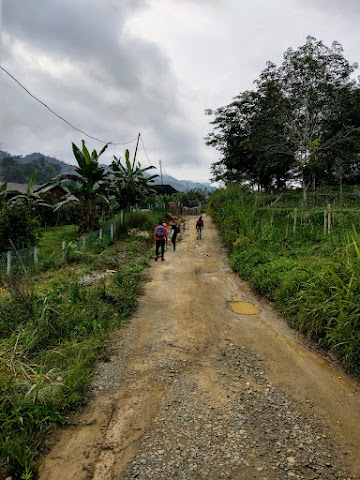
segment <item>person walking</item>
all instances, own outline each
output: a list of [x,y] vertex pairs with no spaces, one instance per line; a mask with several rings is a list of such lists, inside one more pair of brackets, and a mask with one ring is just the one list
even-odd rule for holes
[[167,231],[165,226],[164,226],[162,221],[160,221],[157,227],[155,227],[154,231],[154,235],[156,247],[156,252],[155,261],[157,261],[159,256],[159,249],[161,253],[161,260],[163,261],[165,260],[164,256],[165,244],[167,236]]
[[197,221],[196,224],[197,235],[197,239],[201,239],[202,237],[202,230],[204,226],[204,220],[203,222],[202,216],[200,216]]
[[170,235],[171,241],[173,245],[173,249],[175,252],[176,248],[176,242],[177,234],[180,233],[180,226],[177,224],[172,224],[170,232]]

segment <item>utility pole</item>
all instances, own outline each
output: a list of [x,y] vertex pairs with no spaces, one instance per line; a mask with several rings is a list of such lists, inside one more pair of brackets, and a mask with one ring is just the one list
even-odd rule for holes
[[141,133],[138,134],[138,135],[136,147],[134,156],[132,168],[132,172],[133,172],[136,158],[139,142]]

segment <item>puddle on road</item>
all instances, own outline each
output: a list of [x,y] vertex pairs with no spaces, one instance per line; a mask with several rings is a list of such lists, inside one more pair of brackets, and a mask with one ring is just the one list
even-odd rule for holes
[[239,301],[240,302],[235,302],[231,304],[231,308],[234,313],[242,314],[247,315],[256,315],[262,312],[261,311],[260,309],[256,308],[254,304],[249,302]]

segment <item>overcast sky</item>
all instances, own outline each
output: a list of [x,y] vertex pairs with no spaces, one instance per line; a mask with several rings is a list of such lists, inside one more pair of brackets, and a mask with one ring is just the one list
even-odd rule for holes
[[[303,45],[309,34],[329,45],[335,39],[343,45],[345,57],[351,62],[360,61],[360,0],[2,0],[2,12],[0,16],[1,40],[1,65],[37,97],[72,124],[90,135],[106,141],[123,142],[134,140],[140,131],[144,146],[140,143],[137,157],[143,166],[162,164],[166,173],[181,179],[208,181],[210,177],[210,165],[218,159],[217,151],[205,146],[204,137],[211,129],[204,109],[226,105],[240,92],[251,87],[268,60],[279,64],[286,49]],[[89,149],[101,150],[102,144],[72,129],[32,98],[0,69],[0,150],[23,155],[37,151],[74,164],[70,142],[80,144],[83,137]],[[110,146],[102,158],[103,163],[110,163],[114,154],[122,156],[127,146],[133,156],[136,141],[124,146]]]

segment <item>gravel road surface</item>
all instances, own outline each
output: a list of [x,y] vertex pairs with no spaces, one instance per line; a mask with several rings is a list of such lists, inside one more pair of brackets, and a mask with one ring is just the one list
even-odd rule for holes
[[[289,328],[268,302],[255,296],[248,287],[228,267],[215,227],[206,215],[202,240],[196,240],[195,217],[187,217],[176,252],[167,249],[164,262],[153,262],[150,272],[151,280],[146,286],[135,317],[111,339],[112,355],[109,362],[99,363],[87,406],[74,417],[73,425],[57,432],[49,441],[50,451],[40,462],[40,480],[218,480],[222,479],[243,480],[321,479],[328,480],[360,479],[360,391],[358,386],[327,358],[306,347],[301,337]],[[253,306],[253,314],[235,313],[231,307],[240,305]]]

